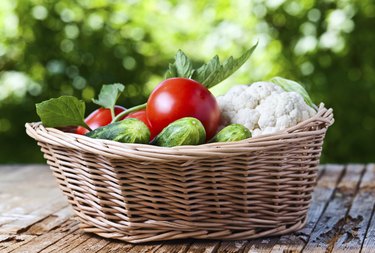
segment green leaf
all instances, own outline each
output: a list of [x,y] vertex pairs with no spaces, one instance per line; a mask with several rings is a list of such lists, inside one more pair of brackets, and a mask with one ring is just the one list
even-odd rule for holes
[[243,55],[236,59],[235,60],[232,56],[225,60],[220,71],[220,75],[217,75],[217,77],[213,82],[209,83],[204,83],[205,86],[209,88],[223,81],[233,74],[235,72],[249,59],[256,47],[258,43],[255,44],[255,45],[246,51]]
[[176,77],[177,77],[177,69],[175,64],[170,63],[169,66],[169,67],[165,75],[165,79]]
[[179,49],[176,55],[174,64],[169,64],[169,68],[166,73],[165,77],[166,79],[176,77],[190,78],[204,85],[205,87],[210,88],[223,81],[231,75],[241,67],[249,58],[255,49],[258,43],[257,43],[248,50],[241,56],[239,58],[235,59],[231,56],[221,64],[218,55],[214,56],[209,62],[196,69],[193,68],[191,60]]
[[220,68],[220,61],[218,56],[216,55],[206,64],[204,64],[193,73],[192,79],[196,80],[198,82],[204,84],[202,83],[208,82],[208,79],[213,77],[210,77],[211,74],[217,72]]
[[203,65],[194,73],[193,78],[204,85],[205,87],[210,88],[225,80],[241,67],[249,58],[255,49],[258,43],[255,44],[255,45],[246,51],[243,55],[236,59],[235,60],[232,56],[227,59],[221,65],[218,57],[216,56],[208,63]]
[[178,50],[177,54],[176,55],[175,64],[177,71],[177,73],[178,77],[189,78],[190,78],[194,70],[193,69],[192,63],[188,57],[181,51],[183,50]]
[[274,77],[269,81],[279,86],[284,90],[288,92],[292,92],[291,91],[299,93],[304,99],[305,102],[311,107],[315,108],[315,106],[308,93],[301,84],[297,83],[297,82],[280,77]]
[[45,127],[54,127],[77,126],[82,126],[88,128],[88,127],[84,121],[85,107],[85,103],[72,96],[62,96],[58,98],[53,98],[43,102],[36,104],[36,111],[42,122]]
[[169,64],[169,68],[166,73],[165,77],[167,78],[178,77],[187,78],[191,78],[192,74],[194,73],[194,69],[193,68],[192,63],[188,57],[181,51],[183,50],[178,50],[176,55],[175,57],[175,61],[173,64]]
[[214,86],[223,80],[223,74],[224,70],[222,65],[219,66],[219,67],[210,73],[209,74],[202,83],[205,87],[210,88]]
[[98,105],[104,108],[106,108],[113,109],[115,105],[117,100],[122,92],[123,92],[125,87],[123,84],[115,83],[116,84],[103,85],[97,99],[92,99],[93,102]]

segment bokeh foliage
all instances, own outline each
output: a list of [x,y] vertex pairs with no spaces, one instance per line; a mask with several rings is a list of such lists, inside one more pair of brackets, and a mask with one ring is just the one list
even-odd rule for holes
[[315,102],[324,101],[326,105],[334,108],[336,121],[326,137],[323,162],[361,162],[374,161],[375,119],[375,39],[375,2],[370,0],[277,1],[261,0],[248,1],[244,0],[188,1],[160,0],[147,1],[127,0],[59,0],[1,0],[0,5],[0,163],[42,162],[42,156],[34,141],[25,135],[24,122],[37,121],[34,104],[43,100],[65,94],[74,95],[87,101],[89,112],[96,107],[89,101],[96,95],[102,84],[120,82],[126,84],[126,91],[120,103],[127,107],[144,102],[152,89],[162,78],[167,65],[178,49],[182,49],[198,64],[209,59],[216,54],[223,58],[231,55],[238,56],[242,51],[259,40],[259,45],[251,59],[238,73],[214,90],[215,93],[222,93],[232,85],[268,79],[276,75],[300,81],[305,84]]

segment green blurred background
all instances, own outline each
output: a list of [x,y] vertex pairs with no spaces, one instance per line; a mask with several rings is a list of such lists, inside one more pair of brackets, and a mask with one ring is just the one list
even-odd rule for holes
[[336,122],[327,134],[322,162],[375,162],[375,2],[371,0],[316,1],[312,0],[298,1],[269,0],[239,1],[218,0],[214,1],[187,1],[165,0],[146,1],[130,0],[59,0],[0,0],[0,163],[28,163],[43,162],[42,156],[34,141],[25,134],[24,123],[38,120],[35,110],[35,103],[64,94],[73,95],[87,101],[88,112],[96,108],[90,101],[99,91],[102,84],[117,82],[126,83],[126,90],[119,103],[127,107],[144,102],[150,92],[162,79],[167,66],[177,50],[181,49],[198,64],[218,54],[222,59],[231,55],[239,56],[243,50],[259,41],[259,45],[250,60],[232,77],[221,84],[216,93],[224,92],[231,85],[246,84],[259,80],[266,80],[277,75],[303,82],[316,104],[323,100],[327,106],[334,108]]

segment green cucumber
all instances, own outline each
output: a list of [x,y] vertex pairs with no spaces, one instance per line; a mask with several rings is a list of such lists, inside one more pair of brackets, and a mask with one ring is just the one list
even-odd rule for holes
[[240,124],[230,124],[217,133],[210,141],[211,142],[230,142],[243,140],[251,137],[251,133],[248,128]]
[[163,129],[161,133],[155,137],[151,144],[157,145],[158,146],[169,147],[185,145],[196,145],[203,144],[206,139],[206,133],[203,125],[198,119],[190,117],[186,117],[180,119],[173,122]]
[[100,139],[112,140],[124,143],[142,143],[146,144],[149,143],[150,137],[150,131],[146,125],[141,121],[137,119],[133,118],[128,118],[118,122],[112,123],[103,127],[98,128],[92,131],[87,133],[86,136],[93,138]]

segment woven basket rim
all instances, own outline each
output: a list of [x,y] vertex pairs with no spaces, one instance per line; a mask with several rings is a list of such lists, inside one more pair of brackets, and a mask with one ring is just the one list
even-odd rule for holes
[[[205,154],[205,152],[216,151],[238,151],[245,146],[248,147],[253,145],[260,151],[259,145],[262,144],[266,146],[271,145],[273,140],[278,140],[292,137],[296,138],[306,136],[307,132],[310,135],[315,133],[317,134],[327,129],[334,121],[332,108],[328,109],[321,103],[315,115],[307,120],[303,121],[292,127],[271,134],[267,134],[249,138],[244,140],[233,142],[221,142],[209,143],[198,145],[189,145],[173,147],[161,147],[148,144],[128,143],[122,143],[110,140],[94,139],[86,136],[73,133],[64,132],[55,128],[44,127],[41,122],[25,123],[27,134],[38,141],[46,142],[77,149],[85,149],[94,153],[100,149],[104,149],[107,156],[118,157],[123,157],[123,151],[140,151],[148,153],[154,153],[170,155],[185,155],[197,153]],[[314,122],[324,124],[323,129],[305,131],[301,130],[307,125],[311,124]],[[109,149],[112,149],[112,155]]]

